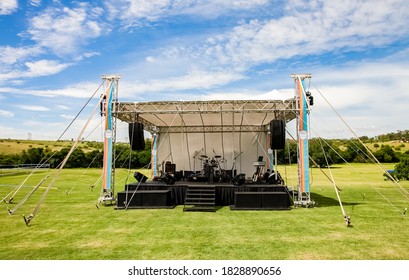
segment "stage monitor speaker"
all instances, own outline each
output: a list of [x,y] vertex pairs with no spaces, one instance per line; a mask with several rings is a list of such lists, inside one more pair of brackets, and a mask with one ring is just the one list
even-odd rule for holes
[[269,176],[266,181],[266,183],[271,184],[275,184],[279,185],[284,184],[284,181],[281,176],[279,172],[277,172],[277,177],[276,179],[276,175],[273,171]]
[[145,149],[144,129],[144,125],[141,123],[129,123],[129,138],[130,142],[131,150],[136,151],[141,151]]
[[241,174],[236,175],[232,180],[233,185],[238,186],[240,186],[244,184],[245,180],[245,174],[241,173]]
[[166,185],[174,185],[176,181],[176,178],[175,180],[174,176],[167,174],[163,174],[161,177],[162,181],[165,182]]
[[134,178],[139,182],[146,182],[146,181],[148,178],[146,176],[139,172],[135,172],[134,174]]
[[285,145],[285,124],[283,120],[272,120],[270,123],[270,148],[274,150],[284,149]]

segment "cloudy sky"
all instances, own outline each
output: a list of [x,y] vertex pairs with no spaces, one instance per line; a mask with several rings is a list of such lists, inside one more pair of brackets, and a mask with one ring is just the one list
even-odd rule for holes
[[[294,95],[291,73],[312,73],[313,77],[308,85],[316,100],[311,115],[312,136],[348,138],[353,136],[321,96],[325,97],[357,135],[374,135],[408,129],[409,81],[409,3],[405,0],[345,0],[341,1],[297,0],[104,0],[86,1],[38,0],[0,0],[0,138],[37,139],[57,139],[101,83],[101,74],[120,74],[119,101],[230,99],[290,98]],[[76,138],[98,99],[94,100],[62,138]],[[97,128],[100,118],[97,114],[89,129]],[[100,133],[89,138],[97,139]]]

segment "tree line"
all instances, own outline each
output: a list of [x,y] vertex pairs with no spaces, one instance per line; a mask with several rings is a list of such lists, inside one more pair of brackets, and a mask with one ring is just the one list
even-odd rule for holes
[[[392,163],[399,162],[402,157],[409,156],[409,152],[400,152],[401,145],[395,148],[389,145],[374,145],[375,150],[371,150],[360,141],[356,140],[329,140],[318,138],[314,138],[309,140],[309,151],[311,164],[312,166],[323,167],[334,164],[339,164],[347,162],[352,163],[370,163],[376,161],[383,163]],[[289,140],[286,144],[286,148],[278,152],[278,160],[282,163],[297,163],[297,142]]]
[[[45,148],[39,147],[32,147],[17,154],[0,154],[0,165],[13,167],[24,164],[38,164],[43,163],[50,164],[50,168],[56,168],[62,162],[72,148],[68,146],[56,151],[51,150],[49,147]],[[149,138],[145,142],[145,150],[141,151],[130,151],[130,144],[118,143],[115,146],[115,167],[119,168],[123,167],[128,168],[140,168],[145,167],[151,162],[151,143]],[[65,168],[102,168],[103,162],[103,152],[102,145],[94,145],[97,147],[91,148],[91,151],[85,152],[82,148],[78,147],[74,150],[65,165]],[[88,149],[90,148],[88,144]]]

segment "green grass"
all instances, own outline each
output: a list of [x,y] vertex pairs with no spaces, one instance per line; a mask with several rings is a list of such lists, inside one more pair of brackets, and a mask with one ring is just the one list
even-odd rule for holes
[[[399,214],[409,203],[389,181],[383,181],[382,171],[372,165],[355,164],[338,166],[332,170],[337,184],[342,190],[340,194],[346,211],[352,218],[352,227],[346,227],[333,187],[318,169],[312,169],[312,197],[319,204],[314,208],[293,208],[288,211],[232,211],[226,206],[214,213],[198,212],[183,212],[181,205],[173,209],[129,210],[116,210],[109,206],[95,207],[99,194],[98,190],[93,191],[88,187],[93,185],[101,174],[101,170],[65,169],[36,216],[27,228],[21,214],[30,214],[45,188],[40,189],[13,215],[8,215],[7,207],[13,208],[16,204],[0,204],[0,240],[1,244],[0,259],[53,260],[89,259],[96,260],[133,259],[198,259],[202,260],[235,259],[287,259],[292,260],[317,259],[321,260],[344,259],[409,259],[409,225],[407,217]],[[4,197],[14,186],[22,182],[27,175],[0,176],[0,197]],[[16,198],[17,203],[47,172],[42,171],[29,179]],[[290,185],[295,185],[296,167],[286,167],[287,177],[283,166],[279,169]],[[128,171],[117,170],[117,191],[122,191]],[[409,189],[409,182],[401,182],[402,187]],[[392,207],[382,196],[393,202]],[[134,180],[131,172],[130,181]]]

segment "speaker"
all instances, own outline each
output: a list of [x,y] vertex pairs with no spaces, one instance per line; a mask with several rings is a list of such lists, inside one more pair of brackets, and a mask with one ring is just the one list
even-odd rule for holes
[[272,120],[270,123],[270,148],[274,150],[284,149],[285,145],[285,124],[283,120]]
[[136,151],[140,151],[145,149],[144,129],[144,125],[141,123],[129,123],[129,138],[130,142],[131,150]]
[[277,180],[274,172],[272,172],[269,176],[266,181],[266,183],[271,184],[276,184],[280,185],[284,184],[284,181],[281,176],[279,172],[277,172]]
[[232,180],[233,185],[238,186],[242,186],[245,181],[245,174],[241,173],[241,174],[236,175]]
[[170,206],[171,205],[170,200],[170,195],[171,191],[169,190],[157,190],[151,191],[153,190],[149,191],[142,191],[142,197],[141,206],[152,207]]
[[287,209],[291,206],[290,199],[288,193],[284,192],[262,192],[262,208],[269,209]]
[[262,207],[262,193],[260,192],[236,192],[235,195],[235,202],[234,204],[236,208],[243,209],[261,209]]
[[176,170],[176,164],[173,164],[169,161],[168,160],[165,164],[165,173],[170,174],[175,174]]
[[162,181],[165,182],[166,185],[171,185],[175,184],[176,180],[172,175],[167,174],[163,174],[161,177]]
[[135,172],[134,174],[134,178],[139,182],[146,182],[146,181],[148,178],[146,176],[139,172]]
[[142,202],[142,196],[140,192],[130,191],[124,191],[122,192],[118,192],[117,197],[117,204],[118,208],[121,208],[127,206],[129,207],[140,206]]

